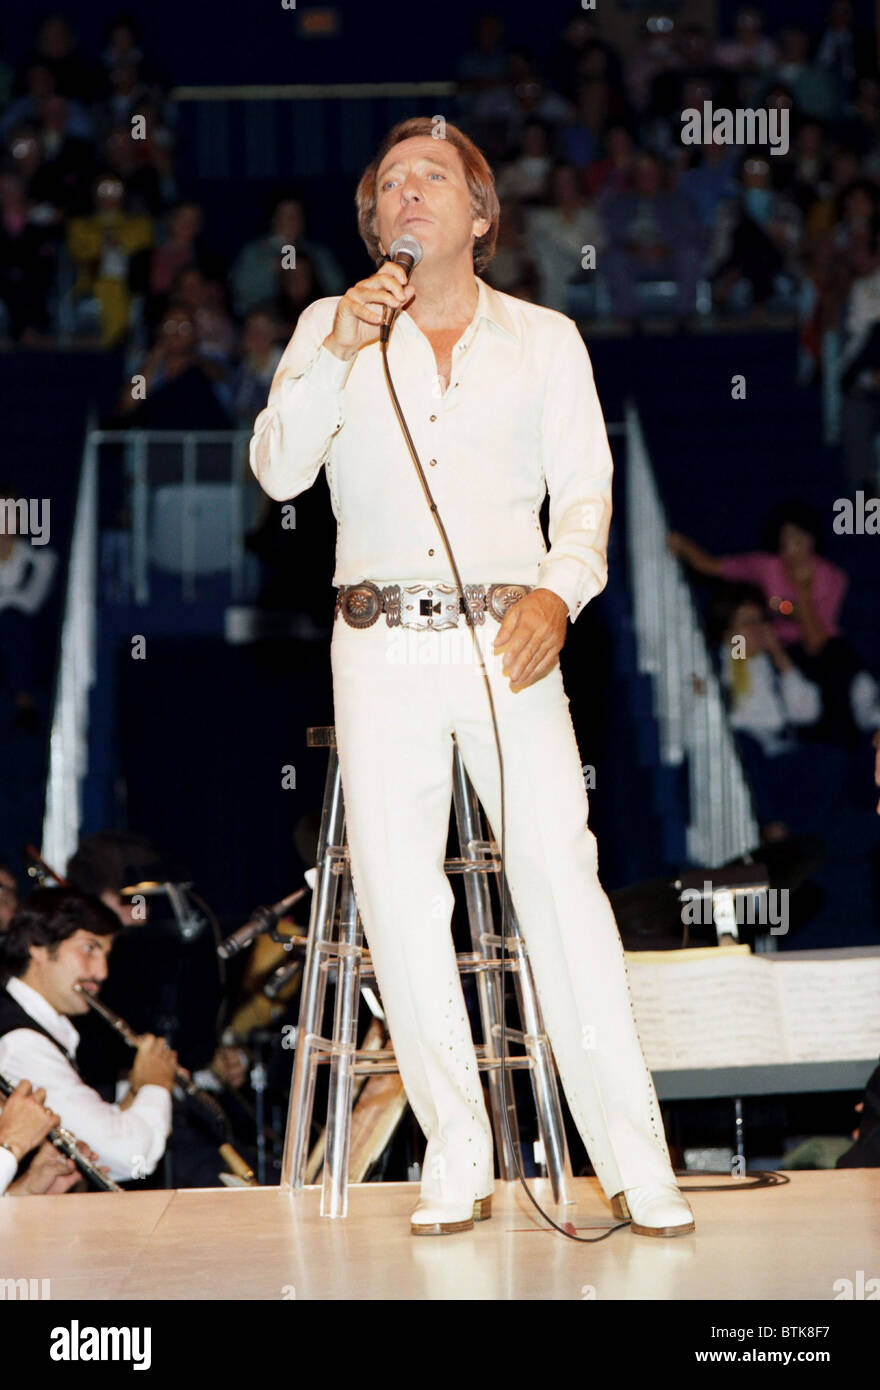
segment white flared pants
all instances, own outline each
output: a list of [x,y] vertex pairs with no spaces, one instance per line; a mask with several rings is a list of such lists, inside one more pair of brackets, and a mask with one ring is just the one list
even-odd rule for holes
[[[421,1194],[428,1199],[464,1200],[492,1192],[494,1150],[451,935],[452,889],[444,869],[451,808],[453,736],[500,847],[501,827],[499,773],[488,700],[468,627],[423,632],[388,628],[383,617],[369,629],[352,629],[338,616],[331,645],[336,730],[353,885],[406,1094],[427,1141]],[[514,694],[491,647],[499,625],[489,616],[476,630],[491,683],[504,760],[507,880],[530,959],[544,1020],[569,1108],[605,1194],[655,1181],[674,1182],[654,1085],[639,1043],[620,938],[609,901],[598,880],[596,840],[587,824],[589,802],[559,665],[537,683]]]

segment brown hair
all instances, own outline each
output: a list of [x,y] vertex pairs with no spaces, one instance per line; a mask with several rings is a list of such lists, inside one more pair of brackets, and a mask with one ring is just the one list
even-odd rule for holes
[[[475,239],[473,248],[474,270],[478,273],[488,265],[494,255],[499,223],[500,211],[492,170],[479,148],[455,125],[446,122],[444,138],[459,152],[471,198],[473,217],[487,219],[491,224],[482,236]],[[386,258],[380,248],[376,228],[377,176],[383,160],[391,148],[402,141],[415,137],[432,135],[436,128],[436,119],[429,117],[414,117],[397,123],[383,139],[375,156],[362,175],[355,196],[360,234],[372,259],[380,266]]]

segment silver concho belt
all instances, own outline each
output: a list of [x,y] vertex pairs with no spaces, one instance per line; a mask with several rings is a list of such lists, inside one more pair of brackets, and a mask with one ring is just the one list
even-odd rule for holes
[[485,622],[487,611],[500,623],[509,609],[535,587],[530,585],[497,583],[488,586],[481,584],[464,585],[464,599],[460,596],[457,587],[446,582],[380,585],[367,580],[338,588],[335,615],[340,613],[347,624],[355,628],[371,627],[384,612],[387,626],[436,630],[457,627],[465,613],[465,602],[475,624]]

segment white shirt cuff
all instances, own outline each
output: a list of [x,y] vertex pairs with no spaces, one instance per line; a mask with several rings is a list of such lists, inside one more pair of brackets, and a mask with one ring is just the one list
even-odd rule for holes
[[15,1157],[8,1149],[0,1148],[0,1195],[4,1194],[9,1186],[15,1178],[19,1166]]

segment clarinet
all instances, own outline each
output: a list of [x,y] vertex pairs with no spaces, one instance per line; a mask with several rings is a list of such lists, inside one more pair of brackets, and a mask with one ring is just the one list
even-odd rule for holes
[[[81,1152],[77,1146],[78,1142],[74,1134],[59,1126],[52,1129],[47,1137],[56,1149],[74,1162],[79,1171],[100,1189],[107,1192],[120,1193],[124,1190]],[[0,1094],[8,1098],[16,1087],[0,1072]]]
[[[177,1067],[175,1073],[175,1084],[210,1117],[213,1123],[222,1126],[224,1133],[229,1123],[225,1112],[213,1096],[198,1086],[182,1068]],[[90,993],[77,987],[78,991],[90,1007],[104,1019],[124,1040],[132,1049],[137,1049],[141,1040],[125,1021]]]

